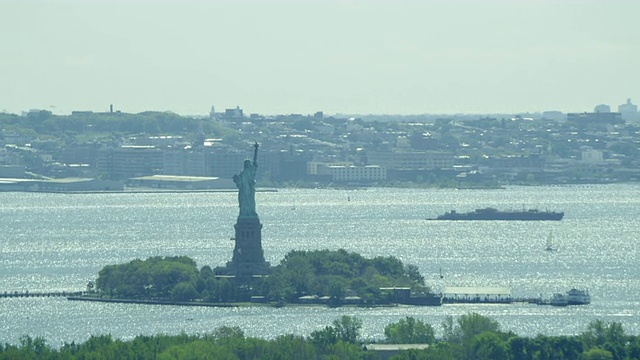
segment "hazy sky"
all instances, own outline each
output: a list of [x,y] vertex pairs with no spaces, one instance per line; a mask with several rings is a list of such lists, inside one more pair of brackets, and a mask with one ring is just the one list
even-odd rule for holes
[[122,112],[171,111],[181,114],[207,114],[213,104],[218,112],[238,105],[248,113],[274,114],[311,113],[321,110],[327,113],[391,114],[532,112],[545,110],[590,111],[599,103],[610,104],[614,110],[629,97],[637,104],[640,99],[640,1],[629,0],[575,1],[552,0],[472,1],[451,0],[393,1],[274,1],[270,0],[212,1],[36,1],[0,0],[0,110],[15,113],[37,107],[64,114],[76,110],[108,111],[109,103]]

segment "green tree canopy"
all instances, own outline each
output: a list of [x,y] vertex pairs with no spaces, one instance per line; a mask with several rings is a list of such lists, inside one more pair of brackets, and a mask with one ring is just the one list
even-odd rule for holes
[[117,265],[109,265],[100,270],[96,282],[96,289],[103,293],[124,298],[141,297],[151,298],[158,297],[168,298],[174,288],[178,283],[195,281],[199,273],[195,263],[191,258],[179,256],[175,257],[152,257],[144,261],[137,259],[125,264]]
[[342,249],[335,251],[326,250],[306,251],[293,251],[287,254],[278,266],[274,268],[268,280],[264,282],[262,291],[273,300],[285,298],[290,301],[294,301],[301,296],[307,295],[330,296],[335,299],[344,296],[347,290],[355,291],[359,296],[374,302],[382,301],[382,296],[379,292],[380,287],[410,287],[421,292],[428,292],[428,288],[424,284],[424,279],[419,273],[416,266],[410,265],[405,266],[400,260],[392,256],[367,259],[356,253],[351,253]]
[[433,344],[435,340],[434,330],[431,325],[423,322],[412,317],[406,317],[398,322],[387,325],[384,330],[386,338],[386,342],[398,344],[411,344],[418,343]]

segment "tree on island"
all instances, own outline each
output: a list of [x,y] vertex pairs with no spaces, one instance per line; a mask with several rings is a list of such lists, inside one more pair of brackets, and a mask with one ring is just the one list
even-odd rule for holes
[[131,298],[169,298],[175,286],[181,283],[190,283],[196,280],[198,273],[195,261],[185,256],[167,257],[150,257],[144,261],[137,259],[126,264],[116,265],[109,265],[100,270],[95,285],[97,290],[104,294],[112,297]]
[[152,257],[144,261],[137,259],[125,264],[117,265],[109,265],[100,270],[94,287],[99,295],[113,298],[170,300],[175,301],[235,302],[249,301],[252,295],[266,296],[269,301],[298,303],[300,297],[308,295],[329,296],[331,305],[340,306],[347,293],[353,293],[360,297],[364,304],[381,304],[393,302],[392,295],[380,290],[386,287],[409,287],[418,293],[426,293],[430,290],[425,286],[423,278],[414,265],[405,265],[395,257],[378,257],[367,259],[356,253],[351,253],[344,250],[331,251],[327,250],[293,251],[287,254],[280,264],[274,268],[271,275],[254,281],[251,286],[223,277],[216,277],[209,266],[205,266],[198,270],[195,261],[187,257]]
[[362,298],[363,302],[372,304],[387,303],[392,301],[390,294],[383,293],[380,289],[387,287],[410,287],[417,292],[426,293],[430,290],[425,286],[423,277],[418,274],[415,266],[409,265],[405,266],[400,260],[392,256],[367,259],[356,253],[351,253],[342,249],[335,251],[326,250],[306,251],[293,251],[287,254],[280,264],[274,268],[271,275],[262,283],[263,287],[261,291],[272,300],[283,299],[289,302],[297,302],[300,297],[309,295],[324,296],[330,296],[335,305],[339,305],[342,298],[348,291],[352,291]]

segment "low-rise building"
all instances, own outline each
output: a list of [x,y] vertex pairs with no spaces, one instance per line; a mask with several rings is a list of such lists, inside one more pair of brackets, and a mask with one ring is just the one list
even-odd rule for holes
[[332,166],[328,167],[333,171],[332,180],[335,182],[369,182],[386,181],[386,170],[384,167],[376,165],[368,165],[366,166]]
[[132,177],[157,174],[161,173],[163,165],[163,155],[161,150],[153,146],[138,146],[126,145],[122,147],[101,149],[99,153],[96,167],[99,174],[106,174],[114,179],[124,179]]
[[150,176],[146,176],[131,178],[128,182],[128,186],[133,187],[138,187],[160,189],[189,190],[227,189],[235,189],[236,187],[232,179],[224,179],[216,177],[184,176],[160,175],[152,175]]
[[332,167],[341,166],[350,166],[354,165],[353,162],[348,161],[340,162],[324,162],[312,161],[307,163],[307,175],[332,175],[333,171]]
[[414,152],[408,151],[406,152],[372,152],[367,155],[368,164],[373,165],[379,165],[388,169],[401,170],[432,169],[449,169],[453,168],[454,162],[454,154],[447,152],[436,152],[430,151]]
[[162,173],[166,175],[193,176],[206,176],[205,156],[204,152],[194,150],[190,148],[177,148],[179,149],[171,148],[163,150],[163,168]]
[[87,178],[72,178],[50,179],[45,180],[37,179],[15,179],[5,178],[0,180],[0,191],[22,191],[45,192],[82,192],[105,191],[120,191],[124,190],[124,182],[120,181],[106,180]]

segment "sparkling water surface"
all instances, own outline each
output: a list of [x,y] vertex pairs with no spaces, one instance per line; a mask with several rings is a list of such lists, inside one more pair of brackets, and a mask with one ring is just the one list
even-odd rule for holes
[[[373,188],[364,190],[289,189],[256,193],[257,209],[263,226],[263,246],[266,260],[275,265],[291,250],[344,249],[369,257],[394,255],[406,263],[417,265],[430,287],[439,292],[444,286],[510,286],[513,296],[548,296],[574,287],[590,289],[592,304],[560,308],[527,304],[497,305],[444,305],[440,307],[343,308],[305,307],[212,308],[75,302],[60,298],[0,298],[0,342],[17,343],[20,335],[44,336],[52,346],[85,340],[91,335],[107,334],[126,340],[141,334],[207,333],[223,325],[239,325],[247,335],[268,338],[290,333],[306,335],[331,323],[341,315],[354,315],[364,320],[363,338],[382,338],[384,326],[409,315],[432,324],[439,334],[443,318],[475,312],[498,320],[503,327],[524,336],[578,334],[594,319],[621,322],[628,333],[640,334],[640,266],[638,243],[640,234],[640,184],[511,187],[497,190],[412,189]],[[234,225],[238,211],[235,192],[205,193],[59,194],[0,192],[0,291],[76,291],[84,289],[103,266],[156,256],[187,255],[199,265],[222,266],[232,257]],[[502,209],[526,207],[566,212],[563,221],[425,221],[449,210],[466,211],[489,206]],[[557,251],[545,252],[546,238],[551,231]]]

